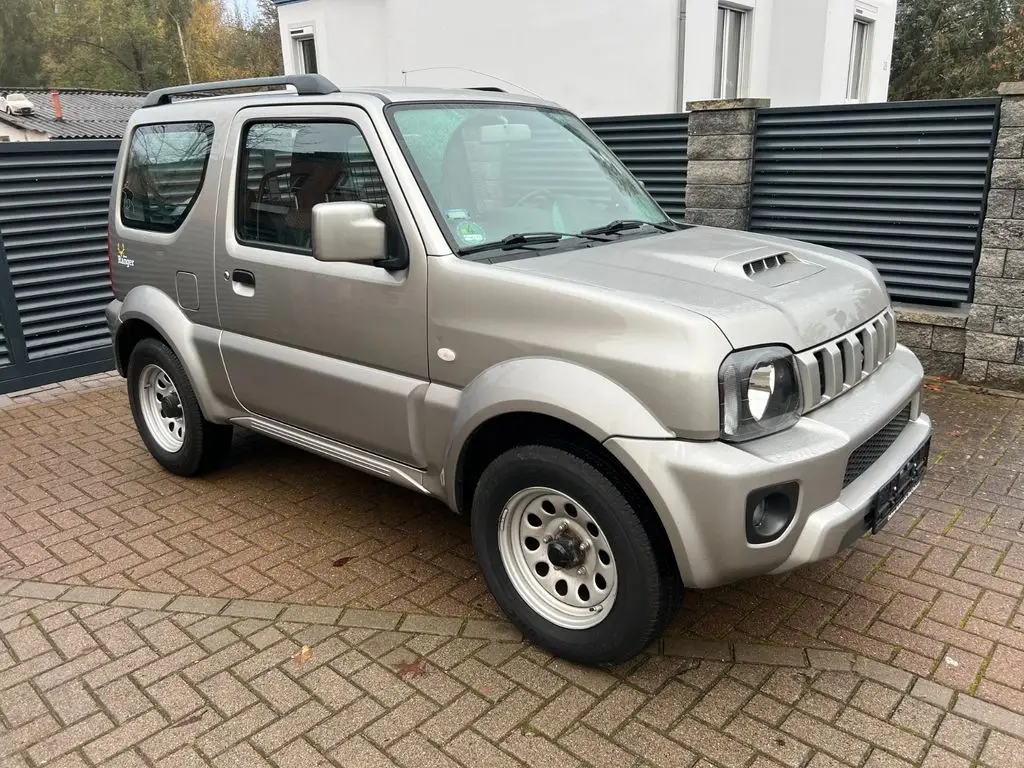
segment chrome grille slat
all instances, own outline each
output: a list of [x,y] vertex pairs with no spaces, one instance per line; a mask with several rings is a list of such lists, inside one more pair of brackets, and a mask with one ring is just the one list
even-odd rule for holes
[[813,410],[858,384],[877,370],[896,350],[896,323],[892,309],[886,309],[883,313],[849,332],[826,343],[799,353],[796,357],[803,393],[804,413]]

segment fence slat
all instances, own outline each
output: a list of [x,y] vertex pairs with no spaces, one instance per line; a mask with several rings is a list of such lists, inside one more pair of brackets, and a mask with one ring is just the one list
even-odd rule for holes
[[681,113],[619,117],[591,118],[584,120],[590,127],[638,179],[645,183],[647,189],[668,215],[682,221],[685,209],[685,199],[687,156],[687,135],[688,115]]
[[[110,369],[113,365],[111,345],[103,311],[112,297],[107,264],[107,210],[119,140],[80,140],[0,144],[0,251],[5,259],[0,277],[6,284],[0,294],[11,304],[3,316],[9,327],[0,331],[0,393],[60,381],[74,376]],[[12,320],[16,325],[16,346],[10,346]]]
[[757,111],[750,229],[851,251],[874,262],[894,299],[935,304],[970,302],[998,113],[998,99],[964,99],[943,101],[767,109]]

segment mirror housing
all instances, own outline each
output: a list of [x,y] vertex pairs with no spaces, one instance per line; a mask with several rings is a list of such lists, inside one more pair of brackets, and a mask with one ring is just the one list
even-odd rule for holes
[[342,201],[316,204],[312,209],[312,238],[313,254],[316,259],[327,262],[348,262],[377,263],[387,260],[386,237],[386,224],[375,217],[373,207],[364,202]]

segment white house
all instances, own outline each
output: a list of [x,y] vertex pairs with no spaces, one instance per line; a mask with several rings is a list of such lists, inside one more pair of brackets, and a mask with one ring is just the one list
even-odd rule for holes
[[496,86],[514,92],[532,92],[560,103],[585,117],[679,111],[686,101],[743,96],[770,98],[774,107],[886,100],[897,0],[514,0],[277,0],[286,74],[319,71],[340,85]]

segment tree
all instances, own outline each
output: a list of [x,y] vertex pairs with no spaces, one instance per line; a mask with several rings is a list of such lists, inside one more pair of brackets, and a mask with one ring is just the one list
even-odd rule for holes
[[901,0],[897,5],[897,19],[889,97],[895,100],[941,98],[983,95],[993,93],[999,77],[992,67],[992,54],[1000,46],[1006,33],[1008,22],[1021,10],[1024,0]]
[[47,33],[48,51],[44,59],[44,70],[48,80],[63,87],[73,86],[131,90],[149,90],[183,79],[183,61],[177,53],[178,43],[171,35],[168,21],[172,12],[191,11],[189,0],[63,0],[51,17]]
[[41,66],[44,43],[41,27],[49,6],[44,0],[3,0],[3,10],[0,14],[0,84],[7,86],[28,87],[41,85],[42,72]]

